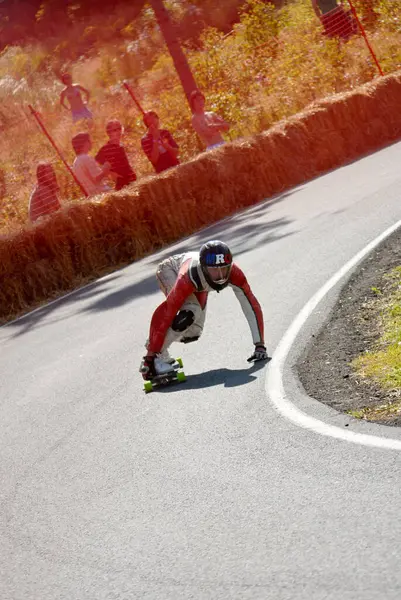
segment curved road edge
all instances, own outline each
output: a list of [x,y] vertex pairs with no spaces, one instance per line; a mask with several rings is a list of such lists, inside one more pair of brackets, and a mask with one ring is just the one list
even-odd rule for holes
[[280,341],[269,364],[265,384],[266,394],[275,408],[283,417],[296,425],[321,435],[356,444],[384,449],[401,451],[401,428],[397,430],[385,426],[358,420],[337,411],[306,395],[293,367],[304,349],[304,343],[323,323],[351,272],[377,247],[401,226],[401,219],[379,235],[342,266],[308,301],[295,318]]

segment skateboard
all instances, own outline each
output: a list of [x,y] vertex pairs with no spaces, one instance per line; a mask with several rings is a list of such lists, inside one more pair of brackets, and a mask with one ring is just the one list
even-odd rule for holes
[[182,358],[177,358],[175,362],[172,365],[172,369],[170,372],[158,375],[157,375],[150,380],[144,382],[144,389],[145,393],[149,393],[153,391],[156,387],[160,386],[164,386],[176,381],[178,382],[182,382],[186,381],[186,376],[183,370],[181,370],[183,366]]

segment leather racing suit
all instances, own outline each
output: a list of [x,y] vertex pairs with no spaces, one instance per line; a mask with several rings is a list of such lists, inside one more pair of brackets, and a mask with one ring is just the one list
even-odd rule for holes
[[[156,276],[160,287],[166,297],[165,301],[157,307],[151,319],[149,339],[146,345],[149,352],[158,354],[166,350],[175,341],[194,341],[200,337],[205,322],[207,299],[210,291],[215,291],[205,280],[199,260],[199,252],[188,252],[169,257],[158,265]],[[264,345],[264,328],[262,311],[259,303],[253,294],[244,274],[236,264],[232,263],[228,284],[233,290],[240,303],[243,312],[248,322],[254,344],[260,343]],[[187,311],[192,314],[191,321],[185,329],[174,327],[177,313],[184,314],[180,311]]]

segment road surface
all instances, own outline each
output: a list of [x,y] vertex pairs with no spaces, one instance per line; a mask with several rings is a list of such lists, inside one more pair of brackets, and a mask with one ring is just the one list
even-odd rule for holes
[[[1,420],[0,425],[0,597],[4,600],[188,600],[311,600],[399,600],[401,593],[400,451],[354,443],[302,427],[282,414],[269,396],[269,366],[249,367],[246,360],[252,351],[250,332],[231,290],[210,296],[205,332],[199,343],[176,347],[175,354],[183,356],[188,382],[145,396],[138,369],[152,311],[162,299],[153,276],[157,262],[173,250],[196,249],[208,238],[222,238],[229,244],[264,309],[268,350],[274,354],[288,328],[306,303],[342,266],[379,234],[401,218],[401,147],[400,143],[326,175],[249,210],[116,273],[0,329]],[[338,286],[320,304],[292,346],[283,375],[287,401],[330,426],[400,441],[401,430],[359,423],[305,398],[290,367],[334,301]]]

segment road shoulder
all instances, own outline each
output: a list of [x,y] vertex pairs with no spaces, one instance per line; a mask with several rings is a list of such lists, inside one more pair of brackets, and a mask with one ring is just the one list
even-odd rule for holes
[[[342,290],[337,302],[320,332],[313,336],[297,364],[298,376],[307,394],[338,411],[352,411],[386,402],[389,398],[388,393],[372,382],[358,379],[354,374],[350,364],[353,359],[372,347],[379,335],[375,320],[370,313],[369,302],[374,296],[374,288],[381,288],[386,274],[394,267],[401,264],[401,233],[397,231],[370,254],[353,274]],[[382,425],[401,426],[401,416],[392,416],[385,420],[379,420]]]

